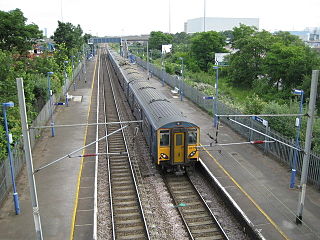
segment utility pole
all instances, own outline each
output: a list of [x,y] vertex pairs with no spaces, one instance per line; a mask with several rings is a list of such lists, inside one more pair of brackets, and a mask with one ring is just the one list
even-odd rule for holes
[[147,43],[147,78],[149,81],[149,53],[148,40]]
[[302,170],[301,176],[300,187],[298,206],[296,218],[296,223],[301,225],[302,221],[302,215],[303,211],[306,192],[307,178],[308,173],[310,156],[312,137],[313,126],[315,111],[315,107],[317,92],[317,87],[319,75],[319,70],[313,70],[312,72],[312,76],[310,93],[310,97],[308,115],[307,128],[306,132],[305,145]]
[[204,0],[204,23],[203,21],[204,25],[204,32],[206,32],[206,0]]
[[34,219],[36,235],[36,240],[42,240],[43,238],[41,224],[39,208],[38,203],[36,187],[35,180],[33,173],[33,166],[31,150],[30,141],[29,130],[28,128],[27,117],[25,99],[23,83],[23,78],[16,78],[17,85],[19,102],[20,110],[21,122],[23,135],[24,147],[27,169],[28,180],[30,189],[30,193],[32,205],[32,210]]
[[171,32],[171,1],[169,0],[169,35]]

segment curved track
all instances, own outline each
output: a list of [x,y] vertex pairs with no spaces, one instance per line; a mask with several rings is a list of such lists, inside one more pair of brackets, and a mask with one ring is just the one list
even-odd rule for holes
[[[109,171],[110,197],[112,220],[112,227],[113,239],[149,239],[149,234],[142,208],[139,194],[130,157],[124,133],[120,129],[126,127],[122,124],[113,124],[106,127],[106,134],[110,134],[116,131],[118,131],[107,138],[107,155]],[[117,100],[116,89],[113,82],[113,75],[106,54],[102,54],[102,67],[104,70],[104,89],[106,122],[118,122],[122,120],[119,111],[119,104],[121,100]]]
[[188,231],[189,235],[191,239],[228,239],[228,238],[213,214],[199,193],[196,189],[187,175],[179,176],[172,174],[165,174],[164,176],[166,184],[174,201],[175,206],[177,207],[179,212]]

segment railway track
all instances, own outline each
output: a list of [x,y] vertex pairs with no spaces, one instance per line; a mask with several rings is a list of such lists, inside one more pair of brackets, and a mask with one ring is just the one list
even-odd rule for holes
[[179,176],[172,174],[165,174],[164,177],[167,186],[172,197],[174,201],[175,206],[177,207],[191,239],[229,239],[225,233],[213,214],[199,193],[196,189],[187,175]]
[[[149,239],[149,233],[144,215],[133,169],[124,132],[119,130],[126,126],[119,124],[106,125],[106,134],[110,134],[116,131],[118,131],[107,138],[106,146],[109,174],[109,188],[111,213],[112,231],[113,239]],[[108,63],[107,55],[103,53],[102,64],[104,78],[103,93],[105,100],[105,113],[107,122],[119,122],[122,120],[119,111],[119,104],[121,100],[117,100],[113,79],[111,72],[112,67]]]

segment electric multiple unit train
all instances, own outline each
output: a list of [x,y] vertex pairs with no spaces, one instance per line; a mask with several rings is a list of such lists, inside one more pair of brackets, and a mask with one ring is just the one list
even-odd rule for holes
[[143,120],[140,126],[150,150],[151,155],[156,164],[165,169],[169,169],[176,172],[183,171],[186,167],[191,166],[197,162],[199,158],[199,153],[197,149],[200,143],[200,130],[198,126],[191,122],[173,105],[176,105],[172,102],[150,84],[148,79],[138,71],[136,66],[112,51],[108,50],[108,56],[116,73],[134,116],[138,120]]

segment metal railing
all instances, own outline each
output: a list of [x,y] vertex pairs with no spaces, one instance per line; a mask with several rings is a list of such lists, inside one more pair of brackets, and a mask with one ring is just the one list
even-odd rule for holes
[[[182,80],[163,71],[159,68],[149,63],[149,71],[157,77],[173,88],[178,87],[183,93],[183,95],[204,110],[211,114],[213,113],[212,101],[210,101],[203,99],[206,95],[188,84]],[[278,142],[273,143],[269,143],[262,145],[256,145],[267,154],[273,157],[291,169],[293,158],[293,149]],[[283,136],[269,127],[266,127],[250,118],[236,117],[231,118],[241,123],[251,127],[260,132],[265,133],[270,136],[290,145],[294,145],[293,140]],[[311,152],[308,176],[308,182],[313,184],[320,189],[320,156]],[[241,135],[249,140],[260,140],[265,139],[265,136],[256,132],[250,130],[225,118],[221,118],[220,120]],[[243,114],[237,110],[234,109],[220,101],[218,101],[218,114]],[[298,174],[301,174],[303,156],[303,152],[299,152],[298,154],[296,170]],[[136,56],[136,63],[146,69],[147,67],[147,63]],[[304,145],[300,147],[304,150]]]
[[[1,162],[0,163],[0,206],[2,205],[12,187],[9,159],[8,158]],[[15,142],[14,146],[12,148],[13,163],[15,172],[14,174],[16,178],[21,171],[25,163],[25,159],[23,146],[23,142],[22,138]],[[49,106],[50,108],[50,104],[48,101],[43,107],[34,121],[33,120],[32,127],[44,125],[48,122],[50,115]],[[62,92],[59,93],[53,96],[53,102],[56,102],[56,99],[62,98],[70,87],[73,81],[73,80],[68,78],[66,82],[65,87],[62,87]],[[36,140],[40,134],[41,129],[32,129],[30,132],[30,140],[31,148],[33,148],[36,142]],[[82,61],[75,69],[73,74],[74,78],[72,79],[76,79],[81,72],[83,64]],[[57,107],[53,104],[53,110]]]

